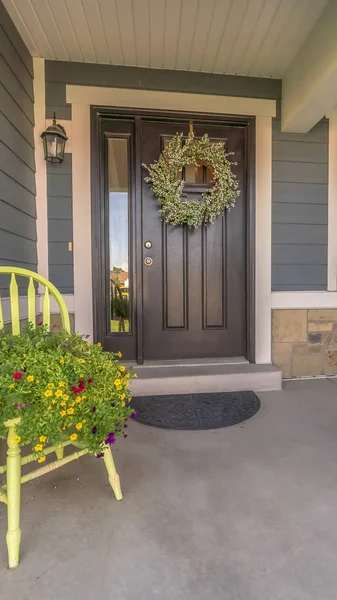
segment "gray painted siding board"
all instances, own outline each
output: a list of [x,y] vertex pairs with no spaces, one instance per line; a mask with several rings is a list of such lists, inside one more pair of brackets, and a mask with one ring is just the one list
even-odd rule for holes
[[73,264],[73,252],[68,250],[68,243],[60,242],[49,242],[49,265],[69,265]]
[[55,111],[58,120],[71,120],[72,116],[72,114],[71,105],[62,106],[56,105],[47,105],[46,108],[46,119],[52,119]]
[[48,238],[49,242],[71,242],[73,239],[73,227],[72,220],[58,220],[48,219]]
[[8,36],[16,50],[31,76],[33,77],[33,63],[32,58],[28,50],[23,41],[16,28],[4,7],[2,3],[0,3],[0,24]]
[[64,174],[50,173],[47,178],[47,196],[72,196],[72,176],[69,174]]
[[24,63],[2,27],[0,25],[0,53],[25,90],[32,102],[34,102],[33,80]]
[[72,154],[70,153],[65,153],[63,162],[58,164],[54,163],[50,163],[48,162],[46,163],[47,167],[47,174],[66,174],[71,175],[72,173]]
[[1,79],[1,73],[0,76],[0,110],[17,130],[20,131],[23,136],[30,145],[34,148],[34,132],[32,124],[20,108],[14,101],[5,88],[2,84]]
[[35,194],[35,174],[33,170],[25,164],[6,146],[0,141],[0,169],[14,179],[29,191]]
[[326,286],[326,281],[327,275],[326,270],[326,266],[316,265],[273,265],[273,273],[278,285],[293,285],[295,290],[297,285],[305,286],[309,289],[315,290],[319,286]]
[[[36,217],[36,206],[35,195],[24,188],[13,179],[0,170],[0,199],[8,203],[31,216]],[[0,219],[1,221],[1,214]]]
[[317,184],[313,185],[308,183],[303,183],[273,182],[273,190],[272,194],[273,198],[273,202],[292,203],[315,204],[327,204],[328,194],[328,187],[327,183],[323,184]]
[[328,121],[321,121],[316,125],[307,133],[303,134],[293,133],[285,133],[281,132],[281,121],[277,119],[273,119],[273,123],[272,136],[274,141],[280,140],[281,141],[290,141],[310,143],[322,143],[326,144],[328,136]]
[[327,244],[327,226],[323,225],[284,224],[278,223],[272,225],[272,242],[275,244],[321,244],[325,247]]
[[0,111],[0,140],[28,166],[35,172],[35,165],[34,150],[17,129],[15,129],[5,116]]
[[[78,85],[89,85],[111,87],[123,87],[137,89],[146,89],[235,96],[244,96],[248,97],[277,99],[281,98],[281,80],[262,78],[246,77],[190,72],[129,67],[83,63],[76,63],[53,61],[46,61],[45,65],[46,71],[46,82],[65,82]],[[49,103],[49,94],[47,104],[57,104],[54,99]]]
[[300,265],[320,265],[327,266],[327,245],[316,245],[308,244],[304,245],[294,244],[282,245],[273,244],[272,249],[272,262],[275,266],[276,264],[285,265],[291,265],[295,264]]
[[13,233],[17,235],[31,240],[36,241],[36,219],[30,216],[7,203],[0,200],[0,229]]
[[311,204],[308,206],[302,203],[275,203],[274,201],[272,208],[272,220],[274,224],[279,223],[317,224],[328,225],[328,209],[327,205],[315,204]]
[[9,67],[0,54],[0,71],[3,84],[7,91],[13,99],[19,106],[24,113],[32,124],[34,124],[34,114],[33,103],[31,99]]
[[[73,265],[49,265],[49,277],[50,279],[58,289],[64,293],[73,293]],[[65,288],[72,291],[65,292]]]
[[280,182],[292,182],[317,184],[315,183],[323,184],[327,183],[328,173],[328,165],[326,164],[309,163],[301,162],[281,162],[273,161],[272,171],[273,181]]
[[48,198],[48,219],[67,219],[72,220],[72,197],[64,197],[52,196]]
[[0,259],[5,261],[5,264],[10,265],[14,261],[19,265],[25,266],[27,264],[37,265],[37,259],[36,242],[9,232],[0,229]]
[[63,82],[49,82],[47,78],[47,73],[46,76],[46,85],[45,89],[46,99],[46,105],[50,105],[65,106],[67,105],[66,98],[66,82],[71,83],[66,80],[61,81]]
[[272,148],[273,161],[293,161],[298,162],[321,163],[328,163],[328,148],[327,144],[285,141],[273,141]]

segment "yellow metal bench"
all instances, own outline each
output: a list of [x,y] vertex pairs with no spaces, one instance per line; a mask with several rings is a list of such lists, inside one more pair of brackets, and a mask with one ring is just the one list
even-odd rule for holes
[[[6,474],[6,485],[0,486],[0,502],[7,504],[8,524],[8,529],[6,537],[8,552],[8,560],[9,568],[14,568],[18,566],[21,535],[20,524],[20,504],[21,484],[54,470],[86,454],[87,450],[80,447],[76,443],[67,441],[57,446],[47,447],[44,452],[45,456],[55,452],[57,460],[26,475],[21,476],[21,466],[28,464],[36,459],[36,454],[30,454],[21,458],[21,448],[15,441],[15,428],[20,419],[11,419],[4,424],[8,430],[7,442],[8,446],[6,465],[0,467],[0,474]],[[50,326],[50,297],[54,298],[58,306],[61,316],[63,328],[70,333],[70,320],[66,304],[61,294],[53,284],[38,274],[25,269],[13,267],[0,267],[0,275],[10,275],[9,296],[10,300],[12,333],[20,336],[20,318],[19,291],[16,276],[24,277],[29,280],[27,296],[28,308],[28,321],[36,325],[36,295],[35,282],[44,287],[44,291],[42,315],[42,321],[44,325]],[[119,478],[114,463],[110,447],[104,451],[104,461],[107,469],[109,481],[117,500],[122,500],[122,495]],[[71,444],[80,449],[69,456],[64,457],[64,447]],[[4,328],[4,323],[2,303],[0,295],[0,329]]]

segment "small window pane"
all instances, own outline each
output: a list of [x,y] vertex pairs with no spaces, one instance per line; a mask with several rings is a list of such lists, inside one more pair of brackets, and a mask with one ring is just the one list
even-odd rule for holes
[[109,138],[108,145],[109,200],[109,236],[110,258],[110,294],[111,320],[111,332],[115,333],[130,332],[129,309],[130,294],[129,267],[129,175],[128,140],[120,138]]

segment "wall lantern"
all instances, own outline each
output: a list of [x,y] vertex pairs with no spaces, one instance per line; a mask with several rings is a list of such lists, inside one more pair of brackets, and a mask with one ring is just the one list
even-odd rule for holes
[[44,152],[45,160],[52,163],[60,163],[64,160],[64,155],[65,145],[68,138],[67,137],[65,129],[61,125],[56,123],[56,116],[54,111],[53,124],[46,129],[41,135],[42,140],[43,138]]

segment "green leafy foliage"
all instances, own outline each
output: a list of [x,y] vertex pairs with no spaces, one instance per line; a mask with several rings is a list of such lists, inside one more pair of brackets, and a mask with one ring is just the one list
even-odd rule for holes
[[73,335],[66,332],[48,332],[45,327],[28,325],[21,336],[15,336],[4,329],[0,331],[0,436],[7,434],[4,422],[16,418],[20,419],[16,427],[17,442],[21,444],[32,444],[41,462],[46,459],[42,456],[46,444],[59,444],[68,440],[75,441],[92,453],[100,455],[106,446],[114,442],[116,436],[124,435],[125,422],[134,413],[128,404],[131,398],[128,386],[131,376],[127,368],[119,363],[120,353],[116,355],[104,352],[99,344],[93,346],[78,334]]
[[[240,195],[237,178],[233,172],[232,168],[236,163],[231,162],[228,158],[230,154],[225,152],[223,142],[211,143],[207,134],[200,139],[195,139],[194,134],[190,132],[183,145],[183,133],[174,136],[165,148],[157,161],[149,166],[143,165],[150,173],[144,180],[152,184],[152,189],[158,201],[161,205],[160,214],[166,222],[174,225],[186,223],[190,227],[198,228],[201,224],[213,223],[218,215],[223,213],[226,208],[230,210],[234,206],[236,198]],[[182,197],[185,181],[177,178],[185,165],[197,165],[201,163],[213,168],[213,186],[203,194],[201,200],[194,200],[184,201]]]

